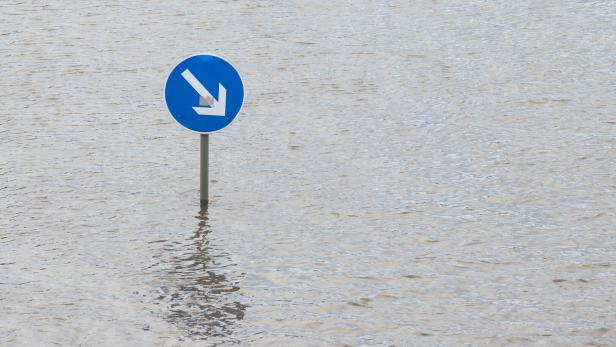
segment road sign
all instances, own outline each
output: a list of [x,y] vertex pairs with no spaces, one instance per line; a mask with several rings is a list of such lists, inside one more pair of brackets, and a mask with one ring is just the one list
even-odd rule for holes
[[199,54],[188,57],[176,66],[170,73],[165,86],[164,98],[167,108],[174,119],[183,126],[196,132],[205,134],[218,131],[229,125],[240,112],[244,97],[244,88],[240,75],[232,65],[220,57],[210,54]]

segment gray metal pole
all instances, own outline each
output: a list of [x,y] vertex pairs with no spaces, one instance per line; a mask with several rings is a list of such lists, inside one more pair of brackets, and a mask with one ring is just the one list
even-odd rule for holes
[[209,172],[209,134],[201,134],[200,137],[200,197],[201,203],[207,203],[209,199],[208,198]]

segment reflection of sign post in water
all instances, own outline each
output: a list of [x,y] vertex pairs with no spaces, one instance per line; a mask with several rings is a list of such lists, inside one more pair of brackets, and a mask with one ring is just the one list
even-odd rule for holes
[[185,59],[174,68],[167,79],[164,96],[166,105],[173,118],[184,127],[201,134],[201,151],[200,162],[201,166],[200,185],[200,198],[202,202],[208,202],[208,186],[209,134],[222,129],[230,124],[240,112],[243,103],[244,89],[240,75],[232,65],[220,57],[209,54],[198,54]]

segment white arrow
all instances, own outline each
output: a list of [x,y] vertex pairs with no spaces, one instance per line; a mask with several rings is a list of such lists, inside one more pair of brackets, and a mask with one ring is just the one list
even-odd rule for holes
[[198,115],[218,116],[225,116],[226,104],[226,89],[223,85],[219,83],[218,88],[218,99],[217,101],[187,68],[181,74],[184,79],[194,88],[200,96],[199,103],[200,106],[211,106],[209,107],[192,107]]

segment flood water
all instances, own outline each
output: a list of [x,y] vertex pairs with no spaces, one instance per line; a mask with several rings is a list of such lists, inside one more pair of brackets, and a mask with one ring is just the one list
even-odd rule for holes
[[[506,346],[615,346],[616,340],[616,3],[612,1],[212,1],[2,1],[0,8],[0,346]],[[184,57],[199,52],[217,53],[232,62],[242,74],[247,93],[242,113],[230,127],[210,137],[210,205],[199,206],[199,136],[178,126],[164,108],[162,91],[169,70]]]

